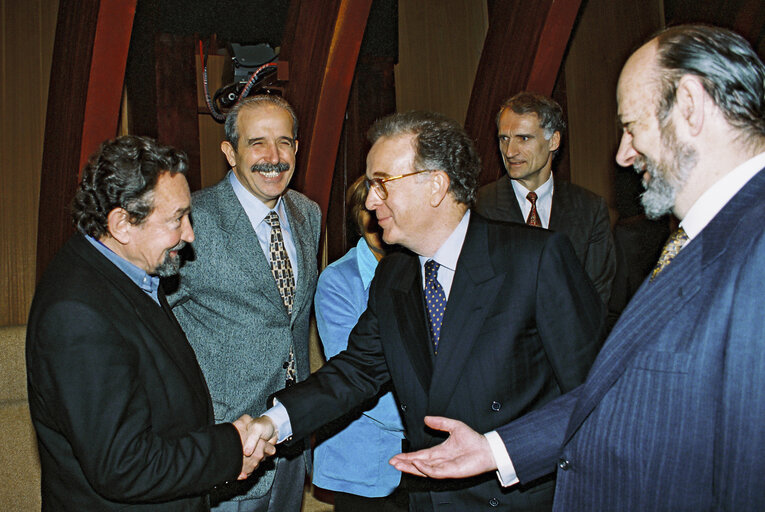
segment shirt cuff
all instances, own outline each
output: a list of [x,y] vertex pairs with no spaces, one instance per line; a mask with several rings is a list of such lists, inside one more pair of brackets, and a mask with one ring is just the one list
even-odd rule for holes
[[503,441],[496,431],[492,431],[484,435],[490,446],[491,452],[498,469],[496,473],[500,483],[503,487],[508,487],[519,483],[514,467]]
[[292,437],[292,429],[288,413],[286,409],[278,400],[274,399],[274,406],[267,410],[263,415],[271,419],[276,426],[278,438],[276,443],[280,443]]

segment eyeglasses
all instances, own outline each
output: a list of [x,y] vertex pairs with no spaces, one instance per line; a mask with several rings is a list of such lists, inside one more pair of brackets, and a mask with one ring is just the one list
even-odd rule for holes
[[426,172],[432,172],[432,169],[427,169],[425,170],[420,170],[410,173],[384,178],[366,178],[365,180],[367,191],[374,190],[381,200],[385,200],[388,196],[388,192],[384,184],[389,181],[397,180],[403,178]]

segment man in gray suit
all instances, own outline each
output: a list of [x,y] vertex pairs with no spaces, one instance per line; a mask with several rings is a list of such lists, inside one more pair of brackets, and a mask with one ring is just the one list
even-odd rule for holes
[[[195,351],[209,386],[217,422],[231,421],[246,412],[255,415],[264,412],[265,397],[309,375],[308,343],[310,311],[317,278],[316,260],[320,233],[320,211],[318,205],[301,194],[287,189],[294,170],[297,148],[297,120],[293,108],[279,96],[262,95],[249,98],[232,109],[225,122],[226,140],[221,143],[221,148],[231,166],[231,171],[220,183],[194,194],[192,221],[197,238],[181,269],[178,288],[168,298],[175,314]],[[306,468],[310,462],[308,453],[281,453],[270,463],[265,463],[246,481],[230,485],[213,497],[216,511],[299,511]]]
[[604,303],[608,304],[616,268],[616,258],[608,211],[604,200],[590,191],[564,180],[553,178],[552,162],[561,144],[565,123],[560,105],[549,97],[529,92],[522,92],[504,101],[496,117],[500,153],[507,173],[498,180],[482,187],[479,192],[475,210],[486,218],[530,224],[566,234],[574,247],[576,254],[596,288]]

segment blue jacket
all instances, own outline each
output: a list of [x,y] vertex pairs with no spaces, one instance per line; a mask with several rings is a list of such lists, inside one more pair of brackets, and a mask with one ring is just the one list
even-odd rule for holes
[[[380,398],[376,405],[335,435],[316,446],[314,454],[313,484],[321,488],[369,497],[388,496],[400,482],[400,472],[388,464],[388,459],[401,452],[401,441],[404,437],[402,422],[392,393],[388,392]],[[318,329],[327,359],[346,349],[349,334],[367,305],[370,284],[378,262],[362,237],[355,248],[327,267],[320,275],[315,296],[315,309]]]

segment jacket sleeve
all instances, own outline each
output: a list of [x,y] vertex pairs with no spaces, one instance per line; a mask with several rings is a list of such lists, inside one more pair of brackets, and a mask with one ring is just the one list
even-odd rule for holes
[[143,364],[163,364],[137,349],[139,341],[127,339],[128,334],[119,331],[108,318],[84,303],[65,300],[50,307],[39,320],[34,342],[29,354],[35,368],[30,373],[30,399],[41,402],[42,417],[37,420],[66,439],[86,478],[97,492],[108,499],[123,502],[158,502],[185,496],[204,494],[217,485],[236,478],[242,465],[241,444],[237,430],[230,424],[202,427],[193,431],[163,436],[154,431],[152,423],[152,403],[139,373]]
[[610,225],[610,219],[605,202],[602,198],[598,198],[597,209],[590,232],[587,254],[584,263],[585,268],[604,304],[609,303],[613,282],[616,275],[617,267],[616,253]]

